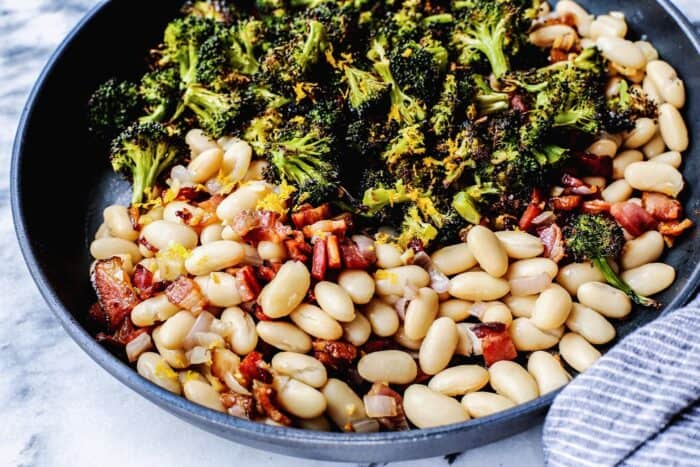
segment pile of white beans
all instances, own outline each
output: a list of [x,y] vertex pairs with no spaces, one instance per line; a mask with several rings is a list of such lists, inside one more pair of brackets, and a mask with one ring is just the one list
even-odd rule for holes
[[[252,209],[275,188],[262,180],[263,161],[253,160],[249,144],[229,137],[214,142],[195,129],[187,135],[193,159],[180,174],[180,184],[212,184],[223,172],[229,181],[242,183],[216,209],[216,220],[200,228],[187,225],[177,213],[187,209],[196,219],[201,208],[183,201],[173,201],[143,214],[136,230],[125,206],[109,206],[89,251],[96,260],[120,256],[129,274],[137,263],[153,272],[155,280],[173,280],[182,275],[192,276],[209,304],[200,313],[182,310],[161,293],[138,304],[130,314],[135,326],[154,328],[126,350],[141,376],[172,392],[217,411],[226,411],[219,396],[223,392],[250,393],[235,379],[240,361],[262,341],[279,351],[270,362],[278,402],[300,427],[318,430],[378,431],[380,425],[367,415],[362,397],[345,382],[328,376],[325,366],[311,355],[312,339],[339,340],[360,347],[374,337],[394,340],[402,350],[381,350],[359,356],[356,370],[364,380],[404,387],[403,410],[410,423],[421,429],[487,416],[539,397],[568,383],[571,369],[582,373],[602,355],[596,347],[613,341],[617,332],[610,320],[625,318],[633,309],[629,297],[606,283],[602,275],[591,263],[571,263],[562,267],[542,255],[545,247],[537,237],[521,231],[494,232],[483,226],[472,227],[465,242],[443,247],[432,254],[432,261],[450,280],[447,294],[434,291],[427,271],[404,260],[408,257],[393,244],[376,243],[377,269],[373,273],[360,270],[342,270],[336,282],[324,281],[313,284],[306,264],[288,259],[284,245],[263,241],[256,248],[241,242],[229,224],[238,212]],[[532,31],[531,42],[548,48],[560,37],[572,34],[583,46],[596,45],[611,62],[609,93],[614,94],[623,78],[659,102],[659,120],[639,119],[635,129],[625,134],[605,135],[588,149],[598,157],[613,157],[614,181],[591,177],[585,181],[603,188],[603,199],[611,203],[631,199],[635,191],[654,191],[676,196],[684,185],[678,169],[688,142],[687,130],[679,111],[685,100],[683,83],[669,64],[660,60],[651,43],[627,41],[625,17],[616,12],[594,17],[570,0],[559,1],[553,14],[570,14],[577,28],[557,23]],[[635,292],[648,296],[662,291],[674,282],[675,268],[657,261],[664,252],[664,238],[651,230],[636,238],[630,236],[615,267]],[[504,323],[523,363],[499,361],[487,368],[479,364],[449,365],[454,356],[472,356],[475,352],[468,332],[475,321]],[[240,307],[242,300],[233,276],[224,270],[245,264],[251,259],[284,263],[274,279],[264,286],[257,300],[270,321],[257,321]],[[513,290],[513,285],[524,278],[539,278],[536,292],[527,294]],[[400,316],[394,305],[411,290],[404,316]],[[311,288],[317,303],[303,303]],[[415,385],[419,370],[430,378]],[[167,254],[154,254],[141,240]],[[188,254],[169,254],[175,245]]]

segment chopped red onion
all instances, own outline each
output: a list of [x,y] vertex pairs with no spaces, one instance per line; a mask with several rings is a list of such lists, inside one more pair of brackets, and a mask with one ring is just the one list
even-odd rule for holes
[[364,400],[365,410],[368,416],[374,418],[397,416],[398,412],[396,401],[393,397],[382,395],[365,395]]
[[151,337],[148,333],[144,332],[126,344],[125,348],[126,352],[129,362],[135,362],[142,353],[152,348],[153,344]]
[[435,265],[430,257],[423,251],[416,253],[413,259],[413,264],[417,265],[426,270],[429,274],[431,281],[431,287],[439,294],[444,293],[448,291],[450,282],[448,277]]

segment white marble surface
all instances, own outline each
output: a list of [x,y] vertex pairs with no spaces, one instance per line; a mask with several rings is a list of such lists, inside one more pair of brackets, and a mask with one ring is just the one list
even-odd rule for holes
[[[0,421],[0,466],[103,467],[136,467],[225,465],[317,467],[326,464],[270,454],[226,441],[199,430],[162,411],[119,383],[90,360],[62,330],[44,303],[29,276],[19,253],[12,225],[9,203],[9,157],[17,120],[32,84],[51,52],[67,32],[96,0],[0,0]],[[529,467],[542,464],[540,425],[524,433],[449,459],[440,458],[391,464],[395,466],[442,466],[493,465]],[[674,0],[694,20],[700,22],[700,2],[696,0]]]

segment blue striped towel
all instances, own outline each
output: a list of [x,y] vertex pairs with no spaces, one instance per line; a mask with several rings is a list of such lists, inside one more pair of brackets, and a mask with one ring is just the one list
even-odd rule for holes
[[548,466],[700,466],[700,299],[696,299],[692,304],[656,320],[625,338],[593,366],[577,378],[561,392],[555,400],[546,419],[543,436],[545,460]]

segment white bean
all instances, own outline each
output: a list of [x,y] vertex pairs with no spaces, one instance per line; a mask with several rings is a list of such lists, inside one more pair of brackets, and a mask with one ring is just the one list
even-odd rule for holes
[[203,228],[200,234],[200,243],[204,245],[204,244],[211,243],[215,241],[222,240],[223,225],[217,223],[209,225]]
[[622,318],[626,316],[631,312],[632,306],[629,297],[621,291],[607,284],[600,282],[588,282],[579,287],[577,293],[577,297],[580,303],[593,309],[610,318]]
[[570,15],[573,19],[579,34],[584,37],[588,37],[590,32],[590,28],[593,21],[594,17],[574,1],[566,0],[561,0],[556,4],[555,11],[556,13],[562,16]]
[[498,394],[487,392],[475,392],[467,394],[462,398],[461,403],[467,410],[472,418],[477,418],[487,416],[515,407],[515,403],[506,397]]
[[522,317],[514,319],[509,329],[510,337],[518,351],[532,351],[548,349],[556,345],[563,334],[563,328],[559,328],[552,330],[542,330],[536,326],[529,318]]
[[504,302],[509,308],[513,316],[529,318],[532,314],[538,295],[533,295],[531,296],[508,296],[504,298]]
[[322,393],[316,389],[296,379],[285,376],[275,376],[273,379],[273,384],[279,403],[286,411],[295,416],[306,419],[314,418],[320,416],[325,411],[327,406],[326,399]]
[[521,260],[511,263],[506,276],[508,280],[525,277],[533,277],[544,273],[553,279],[556,277],[558,271],[558,267],[556,263],[550,259],[546,258],[532,258]]
[[629,164],[625,170],[625,180],[635,189],[642,191],[650,191],[662,193],[671,196],[676,197],[682,190],[684,186],[683,178],[679,171],[672,166],[651,160],[651,161],[636,162]]
[[165,294],[161,294],[147,299],[137,304],[131,311],[131,320],[136,326],[143,327],[151,326],[158,321],[165,321],[179,311],[179,307],[169,302]]
[[495,278],[485,272],[465,272],[454,277],[450,280],[449,293],[451,296],[465,300],[478,301],[485,301],[496,300],[506,295],[510,290],[510,286],[507,280],[500,278]]
[[600,345],[611,341],[615,337],[616,333],[614,326],[604,317],[599,313],[585,306],[574,302],[572,310],[567,320],[566,325],[570,330],[579,334],[592,344]]
[[319,431],[328,432],[333,431],[330,422],[325,416],[321,416],[310,419],[298,419],[299,427],[305,430]]
[[613,161],[613,179],[618,180],[624,178],[624,172],[626,167],[632,163],[639,162],[644,160],[644,155],[641,151],[635,150],[625,150],[617,155]]
[[182,310],[166,320],[160,328],[160,339],[165,347],[171,349],[179,349],[183,347],[185,338],[186,337],[195,321],[195,317],[188,311]]
[[[642,151],[644,155],[647,159],[651,159],[660,154],[666,151],[666,145],[664,141],[663,137],[660,131],[657,131],[654,137],[646,144],[642,147]],[[624,172],[624,168],[622,171]]]
[[591,38],[594,40],[604,36],[609,37],[613,37],[624,38],[627,33],[627,25],[623,17],[616,15],[608,14],[610,15],[599,15],[591,24],[589,33]]
[[258,181],[253,181],[245,184],[229,195],[221,202],[217,208],[216,213],[221,220],[230,221],[238,214],[246,210],[254,210],[258,202],[264,197],[272,192],[272,186],[266,182]]
[[571,263],[563,267],[559,272],[556,279],[558,283],[568,291],[572,295],[576,295],[579,287],[584,283],[596,281],[601,282],[605,280],[603,275],[598,268],[594,266],[591,262],[584,262],[580,263]]
[[457,322],[463,321],[471,316],[471,311],[474,303],[458,299],[449,299],[441,302],[440,301],[438,315],[441,317],[448,317]]
[[188,226],[162,220],[157,220],[144,227],[141,232],[141,237],[158,250],[167,250],[171,245],[176,244],[180,245],[189,250],[195,248],[198,242],[198,237],[196,233],[192,228]]
[[265,160],[253,160],[250,165],[250,166],[243,179],[243,182],[260,181],[265,180],[265,173],[269,166],[269,163]]
[[395,350],[384,350],[365,354],[359,361],[357,366],[359,374],[367,381],[376,382],[385,382],[393,384],[408,384],[415,380],[417,373],[417,366],[415,361],[411,355],[406,352]]
[[205,134],[201,129],[194,129],[187,132],[185,136],[185,142],[189,147],[193,157],[197,157],[201,153],[208,149],[219,148],[216,142]]
[[374,298],[367,306],[365,309],[365,314],[371,326],[372,330],[377,336],[386,337],[394,335],[397,331],[400,324],[398,315],[395,309],[382,301]]
[[129,255],[133,263],[135,263],[141,260],[142,256],[139,249],[135,243],[121,238],[111,237],[104,237],[94,240],[90,245],[90,253],[93,258],[100,260],[110,259],[115,256],[124,255]]
[[624,270],[635,268],[644,264],[650,263],[657,260],[662,254],[664,250],[664,243],[663,236],[657,231],[652,230],[645,233],[634,239],[627,241],[623,249],[621,257],[621,265]]
[[290,323],[278,321],[261,321],[257,323],[256,329],[258,336],[267,343],[280,350],[301,353],[308,353],[311,349],[311,339],[307,334],[296,326]]
[[544,250],[544,246],[539,238],[526,232],[520,231],[500,231],[495,234],[505,249],[508,256],[514,259],[526,259],[539,256]]
[[570,381],[571,377],[562,366],[560,362],[549,353],[542,351],[537,351],[529,356],[527,367],[528,371],[534,378],[537,384],[540,396],[565,386]]
[[280,269],[277,273],[274,279],[263,288],[258,298],[258,302],[262,308],[263,313],[272,318],[280,318],[288,315],[302,302],[310,286],[310,274],[307,268],[303,263],[296,261],[287,261]]
[[343,322],[349,322],[353,320],[355,316],[355,311],[353,302],[349,294],[339,285],[335,283],[327,281],[322,281],[317,283],[314,289],[314,293],[318,304],[326,313],[336,320]]
[[459,365],[445,369],[434,376],[429,382],[428,387],[433,390],[448,396],[452,396],[463,395],[469,392],[477,391],[484,387],[489,382],[489,373],[484,367],[477,365]]
[[646,68],[647,75],[662,98],[664,102],[666,102],[678,109],[684,106],[686,98],[684,83],[678,76],[674,68],[664,61],[659,60],[649,61]]
[[477,260],[472,253],[467,243],[458,243],[458,244],[447,246],[437,250],[432,254],[431,259],[441,272],[449,276],[469,270],[477,264]]
[[655,162],[667,164],[677,169],[681,166],[682,162],[682,157],[680,153],[676,151],[670,151],[662,153],[656,156],[651,159]]
[[562,357],[572,368],[579,372],[583,372],[596,362],[601,357],[601,353],[596,349],[581,336],[579,334],[571,332],[564,335],[559,344],[559,350]]
[[402,296],[404,293],[404,289],[407,285],[418,288],[427,286],[430,282],[430,278],[426,270],[416,265],[409,265],[386,269],[380,269],[375,272],[376,289],[376,293],[380,295],[395,295]]
[[505,324],[508,328],[512,322],[512,314],[507,305],[499,301],[494,301],[485,303],[485,309],[479,313],[477,317],[481,322],[488,323],[499,322]]
[[657,60],[659,56],[658,52],[654,46],[648,41],[641,40],[635,42],[635,46],[637,46],[644,55],[648,62],[655,60]]
[[665,102],[661,94],[656,87],[653,81],[648,74],[644,78],[642,84],[643,91],[644,91],[649,99],[656,102],[659,105]]
[[601,51],[604,57],[613,62],[626,68],[635,69],[640,69],[646,67],[646,58],[642,52],[630,41],[620,37],[608,36],[603,36],[596,39],[596,45]]
[[344,431],[353,431],[353,424],[368,419],[365,411],[363,402],[351,388],[345,382],[331,377],[321,391],[326,398],[327,406],[327,414],[340,429]]
[[636,119],[634,129],[633,129],[627,133],[624,142],[624,147],[632,149],[640,148],[649,142],[654,136],[658,130],[658,126],[656,122],[649,118],[644,117]]
[[536,301],[531,317],[531,322],[541,329],[546,330],[550,330],[558,328],[564,324],[570,312],[572,305],[571,295],[562,287],[556,284],[550,284],[539,296]]
[[95,233],[94,238],[95,240],[105,238],[109,238],[113,235],[111,235],[106,223],[103,222],[98,228],[96,232]]
[[225,409],[220,399],[219,394],[211,385],[205,382],[194,379],[191,379],[184,382],[183,387],[184,394],[187,399],[198,404],[220,412],[225,412]]
[[575,30],[569,26],[562,24],[556,24],[552,25],[548,25],[537,29],[529,34],[529,42],[535,45],[535,46],[543,48],[552,47],[554,43],[559,37],[563,37],[569,35],[575,38],[578,37]]
[[160,337],[161,326],[154,328],[152,335],[152,339],[157,351],[170,366],[174,368],[181,369],[187,368],[190,364],[184,350],[180,349],[170,349],[164,346]]
[[252,156],[252,147],[246,142],[239,139],[233,139],[227,146],[223,155],[222,164],[222,169],[223,173],[228,175],[230,182],[238,182],[244,178],[250,167]]
[[181,394],[182,389],[176,373],[161,356],[153,352],[144,352],[139,357],[137,363],[137,372],[143,377],[155,384],[175,394]]
[[284,244],[280,242],[265,241],[261,241],[258,245],[258,254],[262,260],[271,261],[284,261],[287,257],[287,252],[286,248]]
[[670,286],[675,279],[675,270],[672,266],[662,263],[649,263],[638,267],[624,271],[621,275],[622,280],[626,282],[637,294],[644,296],[649,296],[660,292]]
[[366,271],[360,270],[343,270],[338,277],[338,285],[345,290],[355,304],[362,305],[369,303],[373,296],[375,291],[375,283],[371,276]]
[[231,331],[229,338],[230,345],[234,352],[239,355],[246,355],[254,350],[258,342],[258,335],[255,323],[250,315],[237,307],[229,307],[223,311],[220,319],[230,327]]
[[370,322],[362,313],[356,313],[355,318],[352,322],[340,323],[344,330],[343,339],[352,344],[359,347],[366,343],[371,335],[372,329]]
[[431,288],[424,287],[418,290],[416,297],[411,300],[406,310],[404,322],[404,329],[406,336],[412,339],[421,339],[425,337],[438,312],[439,304],[439,299],[437,293]]
[[677,108],[670,104],[664,103],[659,108],[659,114],[658,118],[660,131],[666,145],[669,149],[674,151],[683,152],[688,149],[689,143],[688,129],[683,118]]
[[470,229],[467,238],[469,249],[478,262],[482,269],[494,277],[500,277],[504,275],[508,269],[508,256],[505,249],[495,234],[489,229],[483,226],[477,225]]
[[403,405],[407,418],[415,425],[419,428],[428,428],[463,422],[469,420],[469,415],[462,405],[454,399],[434,391],[423,385],[415,384],[408,387],[405,391]]
[[458,343],[459,338],[455,322],[449,318],[443,317],[434,321],[430,327],[421,345],[419,353],[419,361],[421,370],[426,374],[433,375],[438,373],[447,367],[454,353]]
[[310,335],[320,339],[333,340],[339,339],[343,335],[343,330],[339,323],[327,313],[317,306],[310,304],[301,304],[289,315],[291,319],[297,326]]
[[197,275],[204,275],[238,265],[242,262],[245,257],[245,252],[244,248],[240,243],[226,240],[220,240],[199,246],[192,251],[190,256],[185,261],[185,267],[190,274]]
[[195,277],[195,281],[209,303],[214,306],[219,307],[229,307],[237,305],[241,303],[242,299],[240,295],[235,277],[230,274],[223,272],[213,272],[208,275]]
[[[618,144],[614,141],[608,138],[602,138],[597,140],[589,146],[585,151],[589,153],[601,157],[614,157],[617,152],[618,148]],[[619,82],[615,80],[615,91],[617,91],[617,87],[619,86]]]
[[139,234],[133,227],[130,215],[126,207],[118,205],[113,205],[106,208],[103,213],[105,224],[109,230],[110,235],[130,241],[134,241],[138,239]]
[[188,166],[188,171],[190,172],[193,183],[202,183],[216,175],[220,168],[223,158],[223,152],[220,148],[216,147],[204,151],[191,161]]
[[410,350],[414,350],[415,351],[419,350],[422,343],[422,338],[418,339],[414,339],[410,338],[405,334],[405,330],[403,326],[399,327],[399,328],[394,336],[394,340],[402,346]]
[[610,184],[602,191],[601,195],[604,201],[612,204],[625,201],[631,197],[633,193],[633,189],[625,179],[619,179]]
[[497,393],[504,396],[518,404],[522,404],[539,396],[538,386],[534,378],[520,365],[511,361],[502,360],[495,363],[489,368],[490,380],[491,385]]
[[401,251],[395,246],[391,244],[376,243],[375,246],[377,258],[377,265],[379,268],[386,269],[395,268],[401,266],[403,263],[401,256]]

